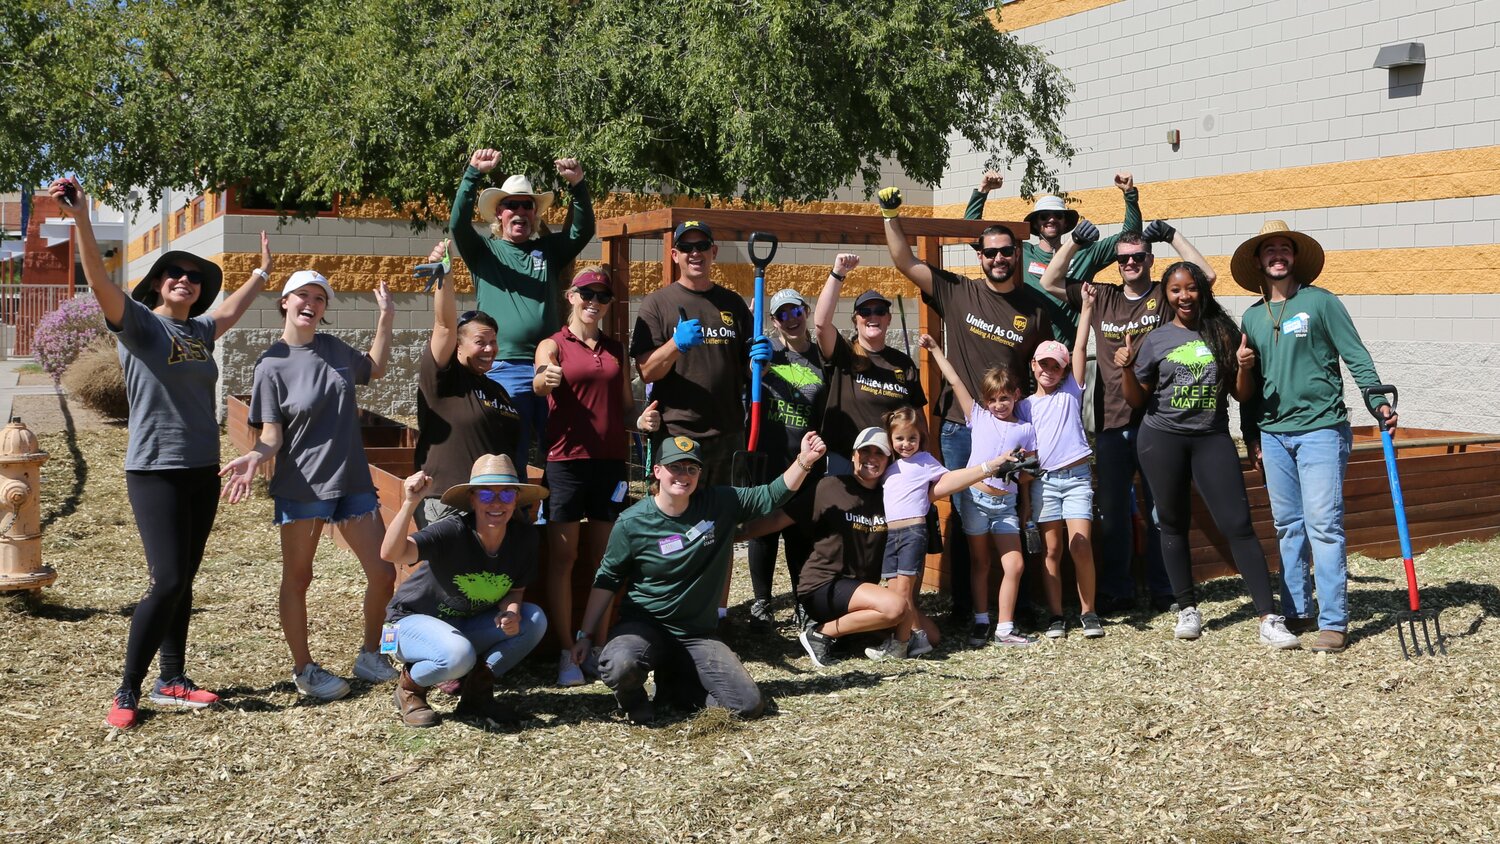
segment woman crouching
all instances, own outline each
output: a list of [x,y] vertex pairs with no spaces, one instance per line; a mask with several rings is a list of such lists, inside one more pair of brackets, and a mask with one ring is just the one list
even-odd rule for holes
[[548,621],[539,606],[523,602],[524,591],[537,574],[538,537],[532,525],[510,522],[518,506],[529,506],[546,497],[547,489],[521,481],[509,455],[485,455],[474,463],[469,482],[451,487],[440,497],[443,504],[463,510],[408,536],[409,525],[433,480],[422,470],[405,479],[403,504],[386,531],[381,554],[397,566],[414,567],[396,591],[387,609],[385,641],[394,627],[395,657],[403,666],[394,694],[398,713],[408,727],[434,726],[439,718],[425,699],[428,687],[462,677],[459,703],[454,713],[460,717],[504,723],[515,721],[513,712],[493,699],[494,680],[519,663],[544,637]]

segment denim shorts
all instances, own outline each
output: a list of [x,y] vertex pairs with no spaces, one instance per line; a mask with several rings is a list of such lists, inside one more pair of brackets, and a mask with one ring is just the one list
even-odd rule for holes
[[326,500],[298,501],[273,496],[274,506],[274,524],[283,525],[306,519],[319,519],[330,524],[337,524],[374,513],[379,511],[379,497],[373,492],[354,494]]
[[886,580],[899,576],[915,577],[920,575],[924,567],[927,548],[927,524],[921,523],[888,530],[881,577]]
[[962,494],[961,520],[964,533],[971,536],[994,535],[1019,535],[1020,527],[1015,494],[996,496],[971,487]]
[[1070,468],[1049,471],[1042,477],[1032,482],[1031,490],[1033,518],[1038,523],[1070,519],[1093,520],[1093,497],[1091,467],[1087,462]]

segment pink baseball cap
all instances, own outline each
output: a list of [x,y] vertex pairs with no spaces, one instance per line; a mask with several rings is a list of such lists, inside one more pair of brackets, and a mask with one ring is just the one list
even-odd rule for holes
[[1069,351],[1062,343],[1054,340],[1049,340],[1041,343],[1034,352],[1033,361],[1039,361],[1046,359],[1052,359],[1065,368],[1069,366],[1071,358]]

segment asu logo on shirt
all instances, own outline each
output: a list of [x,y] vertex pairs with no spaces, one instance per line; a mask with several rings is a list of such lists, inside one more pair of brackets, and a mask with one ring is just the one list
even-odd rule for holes
[[210,357],[205,344],[195,338],[174,336],[171,341],[171,346],[167,363],[173,365],[188,362],[197,362],[208,361]]

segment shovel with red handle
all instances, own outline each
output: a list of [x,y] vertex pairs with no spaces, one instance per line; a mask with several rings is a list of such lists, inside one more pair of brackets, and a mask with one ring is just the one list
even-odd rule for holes
[[1417,584],[1409,531],[1404,506],[1392,434],[1378,410],[1370,406],[1369,398],[1379,395],[1389,397],[1391,409],[1395,412],[1398,395],[1397,388],[1391,385],[1379,385],[1363,389],[1366,400],[1366,406],[1375,417],[1381,431],[1383,448],[1407,584],[1409,609],[1397,613],[1397,630],[1404,658],[1409,660],[1414,656],[1447,654],[1440,625],[1439,610],[1422,608]]
[[[758,450],[762,416],[761,401],[764,364],[756,363],[752,365],[751,398],[747,450],[733,453],[731,465],[731,484],[735,486],[752,486],[767,483],[769,471],[768,455]],[[763,337],[765,316],[765,271],[775,256],[779,243],[777,236],[762,232],[753,232],[748,242],[748,253],[755,270],[753,294],[753,337]],[[757,245],[769,244],[769,250],[763,255],[757,252]]]

